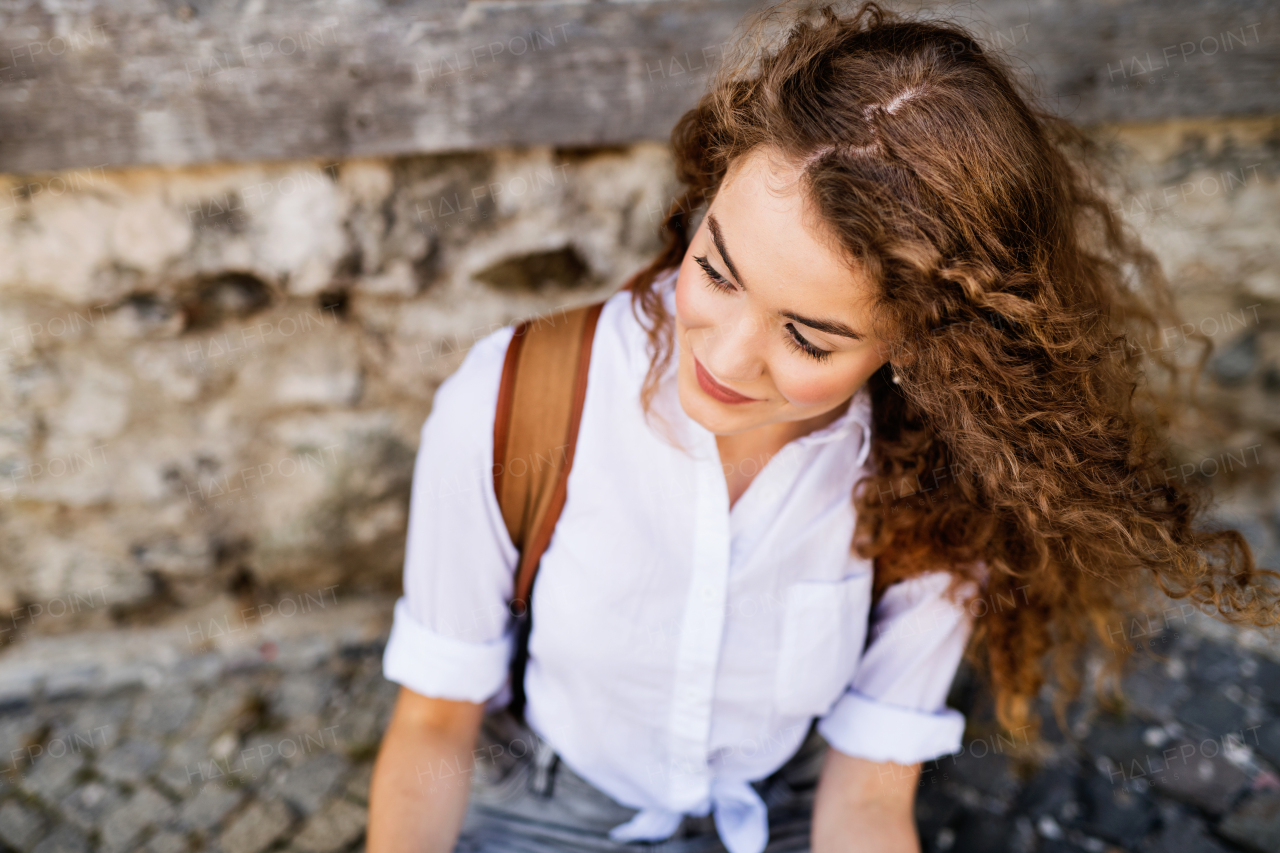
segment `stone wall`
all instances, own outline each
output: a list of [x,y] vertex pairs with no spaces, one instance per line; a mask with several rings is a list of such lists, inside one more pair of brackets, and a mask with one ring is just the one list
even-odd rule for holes
[[642,143],[626,150],[578,152],[540,148],[472,155],[180,169],[94,170],[4,178],[1,215],[0,341],[0,613],[22,608],[3,628],[23,628],[27,612],[42,612],[50,629],[204,603],[219,593],[340,588],[345,592],[397,587],[414,453],[435,386],[456,367],[469,343],[517,317],[599,297],[654,253],[659,212],[671,196],[664,148]]
[[1098,129],[1117,157],[1126,189],[1115,191],[1116,205],[1160,258],[1178,297],[1184,324],[1138,344],[1187,365],[1200,351],[1188,334],[1204,335],[1214,347],[1198,387],[1203,408],[1200,423],[1208,428],[1196,442],[1180,445],[1181,467],[1168,476],[1209,479],[1214,485],[1220,519],[1244,531],[1267,566],[1275,566],[1278,558],[1277,441],[1280,437],[1280,118],[1221,121],[1185,121]]
[[[148,621],[211,603],[328,590],[393,593],[398,588],[414,452],[435,386],[457,366],[469,343],[514,318],[607,295],[655,251],[657,222],[675,190],[664,145],[642,143],[614,149],[569,150],[541,147],[461,155],[118,170],[96,168],[0,178],[0,479],[0,614],[0,630],[56,631],[115,621]],[[1116,203],[1157,249],[1182,297],[1187,322],[1213,339],[1217,350],[1203,386],[1213,419],[1224,428],[1211,445],[1188,448],[1181,476],[1212,477],[1224,499],[1224,514],[1267,553],[1274,555],[1280,379],[1280,118],[1260,118],[1099,127],[1095,132],[1117,153],[1128,188],[1116,188]],[[1150,345],[1179,351],[1185,330],[1174,330]]]

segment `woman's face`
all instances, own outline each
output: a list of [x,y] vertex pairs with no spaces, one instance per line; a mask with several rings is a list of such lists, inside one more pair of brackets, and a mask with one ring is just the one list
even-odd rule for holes
[[818,224],[818,218],[794,179],[798,173],[759,149],[735,161],[685,253],[676,284],[676,334],[679,347],[678,386],[681,405],[691,418],[716,435],[733,435],[765,425],[813,420],[818,427],[829,413],[846,402],[885,361],[886,347],[871,334],[872,284],[849,264]]

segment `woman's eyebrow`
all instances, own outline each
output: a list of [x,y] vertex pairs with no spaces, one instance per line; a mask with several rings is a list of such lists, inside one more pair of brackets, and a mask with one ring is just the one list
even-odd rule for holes
[[721,232],[719,223],[712,213],[707,213],[708,226],[715,246],[728,267],[731,273],[745,291],[746,287],[741,276],[738,272],[728,252]]
[[780,315],[814,329],[826,333],[849,338],[860,341],[864,336],[850,328],[846,325],[837,321],[809,319],[788,311],[781,311]]
[[[862,340],[864,336],[839,321],[809,319],[790,311],[779,311],[781,316],[822,332],[849,338],[855,340]],[[713,242],[732,275],[745,292],[747,288],[731,259],[725,244],[718,220],[709,212],[706,218]]]

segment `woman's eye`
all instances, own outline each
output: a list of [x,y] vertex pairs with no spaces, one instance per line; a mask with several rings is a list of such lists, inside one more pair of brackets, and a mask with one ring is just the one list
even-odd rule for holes
[[[785,327],[787,333],[785,340],[789,347],[795,351],[800,351],[820,362],[827,360],[831,356],[831,351],[823,350],[813,345],[802,337],[792,324],[788,323]],[[726,279],[710,264],[705,256],[695,256],[695,261],[702,269],[712,287],[721,291],[734,291],[734,286]]]
[[708,261],[706,256],[695,256],[696,263],[700,266],[707,277],[716,289],[723,290],[734,290],[733,285],[722,276],[718,272]]
[[785,327],[789,334],[786,339],[789,346],[794,350],[800,350],[820,362],[827,360],[832,355],[831,351],[823,350],[811,344],[801,336],[792,324],[788,323]]

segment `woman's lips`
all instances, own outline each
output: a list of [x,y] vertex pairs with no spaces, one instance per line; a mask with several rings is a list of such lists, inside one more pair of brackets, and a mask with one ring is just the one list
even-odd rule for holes
[[734,404],[759,401],[758,399],[744,396],[716,382],[694,356],[695,370],[700,387],[711,397],[725,403]]

